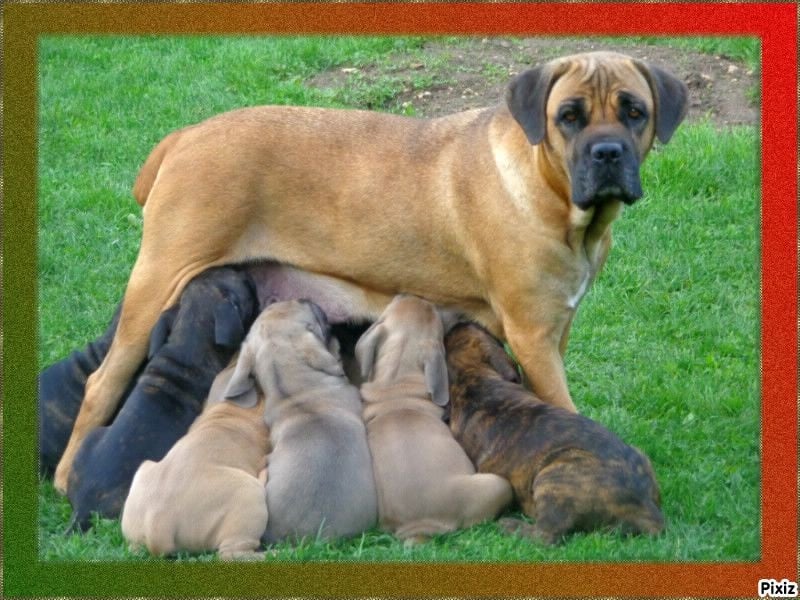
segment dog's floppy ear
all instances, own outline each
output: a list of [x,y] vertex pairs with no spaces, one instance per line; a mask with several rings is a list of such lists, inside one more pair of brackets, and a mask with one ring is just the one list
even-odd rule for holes
[[180,306],[176,304],[166,311],[162,312],[151,332],[147,356],[148,362],[155,355],[162,346],[166,343],[173,326],[179,307]]
[[363,380],[368,381],[372,379],[376,354],[378,347],[383,341],[386,335],[386,330],[382,325],[382,321],[378,320],[364,332],[356,344],[355,349],[355,356],[360,368],[360,372]]
[[215,335],[215,343],[218,345],[231,348],[237,347],[241,342],[245,335],[245,326],[238,308],[231,300],[226,298],[223,302],[219,303],[214,309]]
[[456,308],[440,306],[436,306],[436,311],[442,321],[443,331],[445,335],[454,327],[465,319],[463,312]]
[[424,372],[427,389],[431,396],[432,401],[438,406],[443,407],[447,405],[449,401],[449,394],[448,373],[444,348],[440,343],[437,348],[427,353],[424,363]]
[[238,359],[233,373],[224,393],[224,397],[229,400],[234,400],[252,391],[255,391],[255,381],[253,375],[255,364],[255,354],[249,346],[245,345],[242,349]]
[[506,381],[517,383],[521,383],[521,378],[514,359],[507,353],[500,342],[493,343],[489,353],[489,361],[492,368]]
[[243,408],[254,408],[258,403],[258,390],[256,385],[253,385],[250,389],[239,395],[230,398],[226,397],[225,401],[233,403]]
[[309,336],[303,355],[308,365],[314,369],[333,376],[344,376],[344,370],[342,364],[337,355],[332,354],[324,343],[315,333],[308,331],[306,336]]
[[506,93],[506,99],[507,105],[512,115],[522,128],[531,144],[536,145],[542,142],[546,133],[546,105],[549,94],[555,81],[562,71],[554,69],[552,65],[546,64],[525,71],[515,77],[510,83]]
[[663,143],[668,142],[674,132],[686,115],[688,110],[688,89],[685,83],[670,73],[658,67],[638,61],[634,61],[637,67],[647,80],[654,98],[655,110],[655,130],[657,138]]

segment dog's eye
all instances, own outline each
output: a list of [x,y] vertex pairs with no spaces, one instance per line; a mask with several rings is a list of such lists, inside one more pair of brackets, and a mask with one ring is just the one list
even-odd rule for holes
[[577,123],[580,117],[579,112],[575,109],[570,108],[563,110],[560,114],[560,120],[565,123],[569,124],[573,124]]
[[627,112],[627,116],[631,119],[633,120],[637,120],[643,117],[643,114],[638,108],[634,107],[630,107]]

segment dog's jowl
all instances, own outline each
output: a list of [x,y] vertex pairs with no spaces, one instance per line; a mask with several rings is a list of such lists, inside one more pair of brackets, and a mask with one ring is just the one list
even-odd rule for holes
[[495,473],[510,479],[516,498],[525,514],[537,520],[533,526],[514,519],[502,520],[506,528],[554,544],[571,531],[618,526],[625,533],[659,533],[664,527],[659,490],[652,467],[646,456],[594,421],[540,401],[521,387],[515,366],[499,342],[485,330],[474,324],[462,324],[453,329],[446,338],[451,397],[450,422],[452,430],[481,472]]

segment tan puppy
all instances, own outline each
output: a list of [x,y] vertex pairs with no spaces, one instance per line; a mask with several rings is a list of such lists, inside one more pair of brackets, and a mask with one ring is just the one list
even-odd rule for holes
[[573,411],[562,359],[575,310],[604,263],[611,244],[611,225],[623,207],[642,196],[638,169],[656,137],[666,143],[687,111],[687,87],[669,73],[623,55],[603,52],[564,57],[522,73],[509,85],[506,103],[426,121],[366,111],[287,107],[253,107],[226,113],[168,135],[150,154],[134,186],[134,195],[145,208],[141,248],[126,291],[119,326],[107,357],[87,382],[86,395],[71,438],[53,481],[63,491],[75,452],[85,435],[111,416],[125,387],[146,353],[148,335],[160,312],[174,301],[192,276],[212,265],[270,259],[308,272],[307,285],[318,273],[326,290],[339,283],[337,311],[324,304],[325,294],[306,293],[328,313],[374,320],[397,292],[411,293],[462,311],[508,341],[540,398]]
[[427,536],[450,531],[495,517],[513,499],[509,481],[492,474],[476,474],[474,466],[442,420],[443,407],[448,403],[447,374],[444,354],[442,322],[433,305],[416,297],[398,296],[390,304],[378,320],[362,337],[356,346],[356,355],[366,382],[360,387],[365,404],[364,413],[378,494],[379,524],[383,528],[410,542],[421,541]]
[[[264,554],[256,552],[268,520],[265,488],[266,476],[266,457],[269,450],[269,432],[263,420],[264,402],[254,391],[232,402],[220,402],[212,387],[207,406],[184,437],[179,440],[160,462],[144,461],[136,473],[121,516],[122,532],[133,548],[144,545],[154,555],[165,555],[184,550],[194,552],[218,550],[220,559],[260,559]],[[216,389],[229,380],[233,372],[232,366],[219,373],[215,382]]]
[[235,371],[225,394],[230,399],[252,392],[256,382],[266,396],[264,419],[270,428],[273,450],[269,457],[269,479],[266,490],[270,518],[263,539],[267,544],[284,539],[348,536],[360,533],[374,526],[377,518],[377,499],[365,429],[361,417],[361,399],[358,391],[346,378],[324,313],[315,305],[307,301],[284,301],[271,305],[257,318],[242,347]]

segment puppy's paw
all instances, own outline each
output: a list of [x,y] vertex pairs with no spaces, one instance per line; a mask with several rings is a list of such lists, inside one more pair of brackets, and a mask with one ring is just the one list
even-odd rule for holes
[[263,561],[265,557],[265,552],[245,551],[224,551],[220,550],[218,554],[219,559],[225,561]]
[[415,535],[405,539],[403,546],[405,550],[411,549],[419,545],[427,542],[429,538],[424,535]]
[[531,524],[521,519],[508,517],[498,520],[498,528],[505,533],[527,538],[546,545],[553,545],[557,543],[560,538],[556,533],[544,530],[537,524]]

